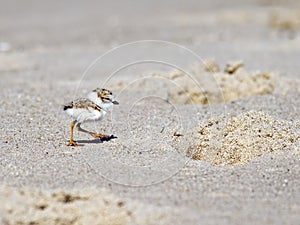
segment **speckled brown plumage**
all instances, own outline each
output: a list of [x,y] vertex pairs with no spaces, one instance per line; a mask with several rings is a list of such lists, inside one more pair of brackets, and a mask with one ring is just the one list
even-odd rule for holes
[[90,100],[85,98],[81,98],[76,100],[75,100],[65,105],[64,106],[64,110],[67,110],[69,108],[80,108],[85,109],[92,108],[99,111],[103,110],[101,109],[102,108]]

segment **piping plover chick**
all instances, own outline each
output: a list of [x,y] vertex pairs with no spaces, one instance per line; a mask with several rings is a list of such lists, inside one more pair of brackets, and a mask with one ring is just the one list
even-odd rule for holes
[[70,124],[70,138],[68,146],[79,146],[73,139],[73,129],[75,128],[79,131],[86,133],[96,138],[105,139],[111,137],[107,135],[94,133],[81,128],[80,124],[90,121],[102,120],[105,116],[110,110],[114,104],[119,104],[115,99],[115,98],[111,91],[104,89],[98,88],[88,93],[86,98],[77,99],[65,105],[64,106],[64,111],[74,119]]

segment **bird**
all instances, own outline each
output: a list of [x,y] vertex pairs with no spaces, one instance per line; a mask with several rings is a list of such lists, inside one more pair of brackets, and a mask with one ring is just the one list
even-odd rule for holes
[[113,105],[117,105],[120,103],[114,99],[116,98],[111,91],[107,89],[103,88],[96,88],[87,94],[86,98],[80,98],[73,101],[63,106],[63,110],[73,119],[70,123],[70,139],[67,146],[73,146],[75,147],[79,145],[74,141],[73,136],[73,131],[75,127],[78,131],[86,133],[94,137],[94,138],[105,139],[110,137],[109,135],[99,134],[92,132],[86,130],[81,127],[81,124],[86,122],[93,121],[102,120],[108,112],[109,112]]

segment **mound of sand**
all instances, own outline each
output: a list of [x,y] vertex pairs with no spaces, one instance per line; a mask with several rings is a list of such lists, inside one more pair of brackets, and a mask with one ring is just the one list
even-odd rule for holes
[[223,72],[220,72],[218,64],[213,61],[208,61],[203,65],[197,64],[187,72],[191,75],[189,77],[185,72],[175,71],[163,76],[167,77],[177,84],[177,87],[173,86],[168,90],[168,95],[171,102],[183,104],[204,104],[228,102],[257,95],[269,94],[273,92],[277,82],[277,78],[273,73],[255,72],[250,72],[244,69],[241,61],[227,63],[226,67]]
[[223,119],[211,119],[205,124],[201,126],[199,130],[198,143],[194,146],[190,148],[188,154],[194,159],[207,161],[213,164],[222,165],[230,164],[234,165],[238,165],[246,163],[255,158],[271,152],[288,149],[296,142],[300,139],[299,124],[295,125],[288,121],[277,120],[263,112],[251,111],[231,118],[227,121]]
[[92,190],[68,191],[52,191],[22,190],[17,190],[5,187],[0,187],[0,223],[8,225],[32,225],[30,224],[39,225],[76,225],[84,224],[111,225],[140,224],[168,224],[168,220],[163,211],[149,206],[145,206],[133,201],[129,202],[118,198],[106,191]]
[[294,80],[292,81],[286,78],[281,77],[271,72],[249,71],[244,68],[244,63],[241,61],[228,62],[222,72],[219,65],[214,60],[208,60],[203,63],[196,63],[189,68],[182,70],[173,70],[167,73],[158,72],[139,77],[138,82],[132,83],[129,81],[120,81],[110,84],[108,88],[122,92],[121,96],[129,93],[133,95],[137,92],[143,93],[143,95],[151,95],[160,96],[173,104],[215,104],[234,101],[255,96],[275,93],[284,95],[291,90],[300,90],[300,83]]

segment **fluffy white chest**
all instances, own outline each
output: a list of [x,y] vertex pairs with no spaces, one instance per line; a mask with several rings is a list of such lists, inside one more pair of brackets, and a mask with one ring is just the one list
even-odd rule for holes
[[90,107],[88,109],[76,108],[70,108],[66,110],[67,114],[69,115],[76,120],[81,123],[87,121],[89,121],[102,120],[107,113],[107,112],[103,110],[99,111]]

